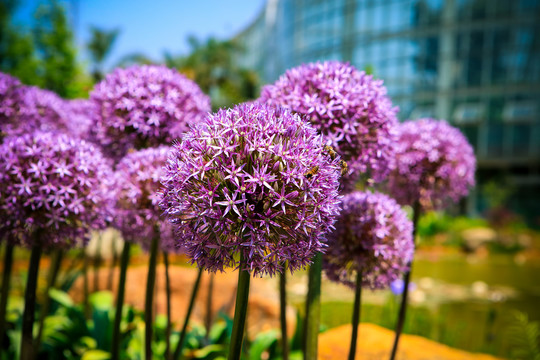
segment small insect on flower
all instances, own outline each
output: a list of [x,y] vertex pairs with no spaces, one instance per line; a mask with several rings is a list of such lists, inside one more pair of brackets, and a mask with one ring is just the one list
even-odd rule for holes
[[336,158],[337,154],[332,146],[326,145],[324,147],[324,153],[328,155],[333,161]]
[[319,166],[314,166],[307,172],[303,175],[308,179],[310,179],[311,178],[318,173],[319,169]]
[[347,164],[344,160],[340,160],[341,174],[341,176],[345,176],[348,173],[349,169]]

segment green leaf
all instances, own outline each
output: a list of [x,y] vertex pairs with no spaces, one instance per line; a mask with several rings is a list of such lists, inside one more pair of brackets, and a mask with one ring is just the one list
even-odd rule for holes
[[49,291],[49,295],[51,299],[63,306],[67,308],[70,308],[74,306],[74,303],[70,296],[65,292],[54,288],[50,288]]
[[209,338],[211,342],[211,343],[218,344],[222,344],[227,341],[227,323],[223,321],[215,323],[212,327],[209,334]]
[[215,344],[213,345],[209,345],[201,349],[195,351],[191,354],[197,359],[202,359],[206,360],[215,359],[219,356],[222,356],[225,349],[224,345],[219,345]]
[[280,336],[279,331],[275,330],[271,330],[266,332],[258,334],[254,340],[250,348],[250,352],[249,359],[252,360],[258,360],[262,358],[262,354],[267,351],[269,352],[272,345],[275,344]]
[[154,324],[154,328],[157,329],[161,330],[165,330],[165,329],[167,325],[167,317],[161,314],[158,314],[155,319]]
[[113,305],[113,295],[111,292],[107,291],[100,291],[94,293],[89,296],[89,301],[92,307],[96,308],[94,309],[103,310],[101,311],[112,309]]
[[63,291],[68,292],[71,288],[77,279],[83,272],[80,270],[76,270],[66,274],[62,281],[59,285],[59,288]]
[[106,360],[110,359],[111,355],[108,352],[100,350],[92,350],[85,352],[82,357],[81,360]]
[[80,340],[81,345],[85,346],[87,348],[91,349],[95,349],[97,346],[97,341],[91,337],[87,336],[83,336]]
[[304,356],[302,351],[298,350],[294,351],[289,354],[289,360],[303,360]]

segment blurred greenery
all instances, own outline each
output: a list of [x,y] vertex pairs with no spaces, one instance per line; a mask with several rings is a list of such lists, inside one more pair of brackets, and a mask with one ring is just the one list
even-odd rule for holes
[[242,48],[233,40],[221,41],[211,37],[204,42],[191,35],[188,39],[191,49],[188,56],[174,56],[169,53],[165,53],[165,64],[169,67],[176,68],[197,83],[203,91],[211,96],[214,110],[256,98],[259,84],[259,80],[255,71],[241,68],[236,65],[233,54],[241,52]]
[[[107,291],[96,292],[90,295],[89,301],[91,308],[89,319],[85,317],[83,306],[75,303],[65,291],[52,289],[48,292],[56,308],[45,319],[42,343],[37,355],[37,359],[50,360],[97,360],[110,358],[109,350],[114,316],[114,307],[113,294]],[[213,359],[226,359],[233,324],[232,319],[223,314],[219,314],[209,333],[200,324],[191,324],[183,353],[184,359],[212,360]],[[123,335],[121,350],[124,359],[144,360],[144,313],[125,304],[122,316],[121,330]],[[0,359],[19,359],[20,327],[24,305],[23,298],[12,296],[9,300],[8,314],[7,318],[9,325],[7,346],[0,350]],[[276,329],[259,333],[252,341],[246,338],[242,360],[252,360],[264,358],[279,359],[277,344],[281,335]],[[152,346],[154,359],[164,359],[166,346],[166,334],[167,318],[158,314],[154,322],[154,340]],[[179,339],[179,332],[175,331],[171,335],[171,348],[175,348]],[[298,349],[293,348],[293,359],[299,358]]]
[[103,63],[110,53],[117,38],[120,32],[120,29],[106,30],[93,26],[90,28],[91,34],[91,39],[87,45],[93,64],[92,76],[96,83],[102,80],[104,76],[104,72]]
[[512,349],[511,353],[512,359],[523,359],[540,360],[540,322],[531,322],[525,313],[519,311],[515,311],[511,313],[512,319],[511,325],[507,328],[507,333]]
[[[91,37],[86,46],[91,64],[81,62],[80,55],[77,51],[73,30],[66,13],[66,8],[57,0],[48,0],[40,4],[35,12],[34,21],[27,28],[14,25],[13,16],[21,0],[0,0],[0,71],[16,76],[25,84],[34,85],[51,90],[66,98],[86,98],[94,83],[102,80],[106,73],[105,63],[121,30],[117,29],[108,30],[95,27],[90,27]],[[234,40],[220,40],[213,38],[202,41],[190,35],[188,39],[191,48],[188,54],[174,55],[166,52],[162,61],[155,61],[143,53],[125,54],[116,65],[123,67],[138,64],[155,64],[164,63],[167,67],[175,68],[193,80],[211,97],[213,109],[227,107],[256,98],[261,83],[255,71],[238,67],[233,55],[243,52],[241,48]]]
[[66,9],[57,0],[50,0],[39,5],[34,14],[34,21],[29,29],[14,25],[12,19],[19,4],[19,0],[2,0],[0,7],[0,54],[0,71],[16,76],[25,84],[34,85],[51,90],[63,97],[70,98],[85,97],[91,86],[91,81],[84,71],[84,67],[78,62],[74,36],[66,14]]

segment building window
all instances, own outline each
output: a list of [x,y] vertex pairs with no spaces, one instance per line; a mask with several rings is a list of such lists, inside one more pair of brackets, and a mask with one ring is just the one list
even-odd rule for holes
[[485,117],[485,105],[481,103],[470,103],[466,104],[461,104],[456,107],[453,117],[456,124],[460,125],[471,124],[477,124],[483,121]]
[[538,104],[532,101],[513,101],[506,103],[502,115],[503,120],[506,122],[533,122],[537,118],[538,114]]

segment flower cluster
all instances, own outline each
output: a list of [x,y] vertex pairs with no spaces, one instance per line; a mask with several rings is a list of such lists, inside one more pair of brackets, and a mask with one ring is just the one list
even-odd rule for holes
[[344,180],[348,188],[365,172],[370,172],[369,177],[379,182],[388,175],[393,157],[394,127],[397,123],[396,114],[397,110],[386,95],[382,80],[375,80],[370,76],[348,64],[335,61],[329,61],[322,63],[311,63],[289,70],[273,84],[263,87],[260,101],[287,108],[306,117],[345,161],[349,164],[350,174]]
[[38,132],[17,137],[7,137],[0,147],[0,233],[4,233],[16,238],[29,245],[33,245],[31,238],[34,231],[40,231],[39,245],[69,247],[77,241],[86,241],[89,228],[102,228],[112,212],[113,199],[110,191],[112,171],[97,148],[85,141],[72,139],[65,135],[43,132]]
[[82,138],[88,138],[91,127],[92,129],[93,121],[97,115],[97,110],[94,102],[84,99],[76,99],[72,100],[66,100],[64,105],[66,116],[64,123],[67,130],[72,135]]
[[7,74],[0,72],[0,138],[7,134],[11,127],[11,119],[17,114],[17,110],[22,98],[22,93],[21,89],[22,85],[18,79]]
[[333,159],[325,153],[323,140],[312,126],[287,110],[263,105],[244,105],[212,114],[184,135],[181,143],[176,145],[169,159],[164,184],[162,206],[175,228],[176,238],[195,263],[211,271],[223,271],[225,267],[243,267],[237,256],[240,252],[247,269],[258,275],[280,273],[286,263],[291,272],[308,264],[314,255],[324,248],[325,234],[330,230],[339,211],[339,158]]
[[399,203],[411,205],[418,200],[424,209],[435,208],[442,208],[445,202],[450,200],[456,201],[461,197],[467,195],[469,188],[475,185],[474,175],[476,166],[476,161],[473,149],[465,137],[458,129],[451,126],[443,120],[421,119],[421,120],[405,122],[398,127],[398,141],[396,147],[396,165],[389,179],[389,188],[392,195]]
[[354,192],[344,196],[342,205],[343,209],[336,223],[336,229],[328,238],[328,251],[324,258],[324,269],[329,279],[354,287],[357,273],[362,277],[362,285],[374,288],[383,288],[389,286],[391,282],[399,278],[403,272],[407,271],[414,252],[414,244],[412,236],[412,223],[402,208],[397,204],[395,200],[381,193],[359,192]]
[[160,237],[162,242],[161,246],[169,250],[174,250],[175,246],[172,242],[171,227],[167,221],[161,221],[160,216],[162,212],[159,206],[159,190],[161,189],[160,178],[164,175],[167,156],[172,148],[165,146],[130,152],[117,164],[116,170],[117,188],[117,197],[116,224],[127,241],[138,242],[147,250],[150,246],[151,240],[157,235],[157,231],[161,232]]
[[68,117],[65,111],[65,101],[54,93],[34,86],[24,86],[16,79],[8,75],[1,74],[0,79],[0,94],[2,97],[0,103],[0,118],[2,121],[1,132],[6,136],[16,136],[35,131],[46,131],[67,130],[66,122]]
[[210,100],[195,83],[176,71],[162,66],[144,65],[146,66],[135,66],[125,69],[117,69],[107,76],[102,82],[98,83],[90,95],[91,100],[95,102],[98,109],[95,127],[92,132],[96,142],[100,143],[111,157],[119,159],[126,154],[128,150],[159,146],[170,142],[179,137],[187,128],[189,124],[199,121],[210,109]]

